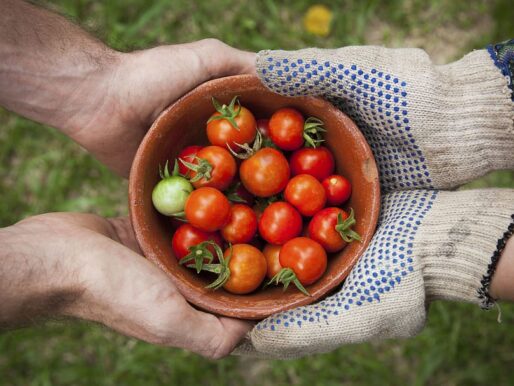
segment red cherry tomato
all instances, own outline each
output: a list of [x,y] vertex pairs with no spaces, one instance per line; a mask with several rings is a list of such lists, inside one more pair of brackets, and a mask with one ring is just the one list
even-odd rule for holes
[[328,205],[333,206],[338,206],[343,204],[349,199],[352,190],[350,181],[344,177],[340,175],[332,175],[323,180],[322,184],[326,192],[327,200]]
[[337,227],[339,224],[338,219],[338,215],[341,214],[341,220],[344,221],[348,219],[349,215],[342,209],[335,207],[329,207],[318,212],[311,220],[308,227],[308,236],[322,245],[325,250],[330,253],[339,251],[345,247],[348,243],[343,238],[342,234],[346,235],[352,239],[360,240],[359,235],[349,228],[352,226],[344,227],[342,225],[338,231]]
[[[206,187],[212,187],[221,190],[225,190],[231,183],[237,171],[237,168],[235,160],[227,149],[219,146],[207,146],[198,151],[194,164],[198,171],[191,170],[189,175],[193,185],[195,188]],[[201,178],[195,181],[197,175],[203,176]]]
[[221,229],[221,235],[226,241],[233,244],[246,243],[250,242],[256,234],[258,224],[257,223],[257,217],[253,209],[246,205],[238,204],[234,204],[231,208],[230,218],[228,223]]
[[303,135],[304,131],[304,118],[300,112],[292,108],[281,108],[272,115],[269,122],[269,129],[270,137],[275,144],[281,149],[288,151],[299,149],[303,145],[304,141]]
[[223,227],[228,221],[230,217],[230,203],[226,197],[218,190],[210,187],[202,187],[192,192],[189,196],[185,204],[185,216],[188,222],[195,227],[208,232],[213,232]]
[[246,294],[251,292],[258,288],[264,279],[267,271],[267,264],[264,255],[256,248],[248,244],[237,244],[229,248],[224,253],[224,258],[230,257],[228,266],[230,270],[230,277],[223,286],[224,289],[235,294]]
[[263,253],[266,259],[267,263],[267,271],[266,276],[271,279],[283,268],[280,263],[279,258],[280,251],[282,246],[278,245],[266,244],[263,250]]
[[294,176],[300,174],[309,174],[321,181],[334,173],[335,165],[334,157],[331,152],[325,147],[319,147],[317,148],[303,148],[298,150],[293,153],[290,159],[291,174]]
[[270,137],[269,126],[269,120],[267,119],[260,119],[258,120],[257,121],[257,127],[258,133],[259,131],[262,136],[262,146],[265,147],[271,147],[276,148],[276,146],[273,142]]
[[[234,127],[227,119],[215,119],[210,121],[207,125],[207,136],[210,144],[224,147],[228,145],[235,151],[238,149],[237,144],[251,143],[254,139],[256,135],[256,122],[252,113],[245,107],[241,106],[239,113],[234,119],[238,127],[239,128]],[[211,117],[221,116],[220,112],[215,112]]]
[[291,204],[304,216],[312,216],[325,206],[326,198],[325,190],[320,182],[313,176],[306,174],[301,174],[292,178],[288,183],[285,189],[284,196],[287,202]]
[[285,202],[274,202],[267,207],[263,212],[259,222],[259,232],[262,238],[272,244],[280,245],[300,234],[302,230],[302,220],[301,216],[293,206]]
[[304,237],[297,237],[290,240],[283,245],[280,251],[279,260],[283,268],[291,268],[302,285],[309,285],[314,283],[322,276],[326,269],[327,265],[327,256],[325,251],[321,245],[314,240]]
[[185,148],[181,151],[178,157],[179,172],[180,174],[185,176],[189,170],[180,160],[181,160],[192,163],[194,162],[194,158],[198,152],[198,151],[202,149],[202,146],[194,145]]
[[287,184],[290,174],[289,166],[287,160],[281,152],[272,148],[263,148],[258,151],[251,157],[243,161],[240,167],[240,177],[243,184],[248,191],[258,197],[268,197],[277,194],[283,190]]
[[[172,239],[172,247],[174,254],[178,260],[180,260],[189,253],[189,248],[197,245],[202,242],[212,240],[221,247],[223,246],[223,242],[220,236],[217,232],[206,232],[196,228],[191,225],[186,223],[183,223],[175,232]],[[216,259],[215,249],[211,246],[207,247]]]
[[256,121],[257,129],[263,137],[269,137],[269,119],[259,119]]

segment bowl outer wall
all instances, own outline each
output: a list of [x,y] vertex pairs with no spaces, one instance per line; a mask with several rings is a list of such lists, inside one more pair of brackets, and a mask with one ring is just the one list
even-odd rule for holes
[[[317,97],[285,97],[272,92],[263,85],[255,75],[238,75],[214,80],[203,84],[184,96],[160,114],[144,138],[137,152],[131,170],[129,184],[129,206],[131,219],[137,240],[145,256],[163,270],[173,281],[183,296],[191,303],[202,309],[216,314],[245,319],[261,319],[278,312],[314,302],[336,288],[347,276],[370,242],[375,230],[380,208],[380,191],[377,167],[370,148],[362,134],[351,119],[327,101]],[[344,208],[354,208],[357,223],[354,229],[361,235],[363,241],[350,243],[342,252],[329,257],[328,269],[319,281],[307,288],[311,295],[307,297],[293,287],[284,292],[278,286],[246,295],[235,295],[222,290],[215,291],[204,288],[214,278],[198,276],[193,270],[180,266],[173,254],[171,246],[172,233],[170,220],[158,214],[152,205],[151,192],[159,179],[158,168],[168,160],[172,161],[184,147],[193,144],[206,144],[205,123],[214,110],[211,100],[213,96],[223,103],[228,103],[234,95],[239,95],[242,104],[250,109],[257,118],[269,118],[274,111],[283,107],[294,107],[307,116],[314,116],[324,121],[327,131],[325,135],[326,144],[333,152],[336,162],[336,172],[343,175],[351,181],[353,190],[349,203]]]

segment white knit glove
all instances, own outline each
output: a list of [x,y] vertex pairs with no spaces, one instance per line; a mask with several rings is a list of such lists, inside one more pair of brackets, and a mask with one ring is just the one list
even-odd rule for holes
[[336,103],[356,121],[370,143],[380,170],[383,199],[378,229],[369,247],[352,271],[339,292],[316,304],[277,314],[257,324],[237,353],[283,358],[292,358],[334,349],[341,345],[372,340],[413,336],[423,328],[429,303],[437,299],[473,302],[488,308],[491,303],[488,293],[489,282],[504,244],[514,230],[514,191],[505,189],[452,192],[437,191],[433,188],[452,188],[495,169],[514,168],[514,109],[505,68],[494,66],[495,50],[473,52],[457,62],[444,66],[434,66],[422,49],[388,49],[377,47],[349,47],[336,50],[307,49],[295,52],[265,51],[259,54],[257,68],[263,82],[272,90],[287,95],[320,95]]
[[508,81],[486,50],[474,51],[455,63],[439,66],[433,65],[425,51],[418,49],[388,49],[380,47],[348,47],[334,50],[307,49],[293,52],[279,51],[263,51],[258,54],[257,67],[261,79],[271,90],[288,96],[319,95],[330,100],[353,118],[368,140],[380,169],[382,186],[386,191],[414,188],[434,188],[441,189],[454,187],[494,170],[514,168],[514,113]]

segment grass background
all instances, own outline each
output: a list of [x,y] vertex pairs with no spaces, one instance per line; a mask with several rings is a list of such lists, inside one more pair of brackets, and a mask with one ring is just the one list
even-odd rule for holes
[[[418,337],[405,341],[391,341],[343,347],[331,353],[293,361],[271,361],[231,357],[220,361],[210,361],[181,350],[156,347],[121,336],[100,326],[79,322],[49,322],[43,325],[0,334],[0,385],[138,385],[144,383],[148,385],[375,385],[478,385],[483,384],[514,385],[511,371],[514,365],[514,305],[502,305],[503,324],[496,323],[497,311],[483,312],[470,305],[443,303],[432,304],[426,329]],[[514,37],[514,9],[512,0],[477,1],[473,0],[393,0],[385,2],[374,0],[327,1],[335,16],[331,34],[324,38],[308,35],[301,22],[306,9],[315,2],[304,0],[275,2],[271,0],[255,1],[210,0],[206,1],[175,0],[171,1],[113,0],[104,2],[85,0],[57,0],[44,5],[67,15],[113,47],[124,51],[166,43],[181,43],[208,37],[215,37],[240,48],[255,50],[270,48],[296,49],[308,46],[333,47],[351,44],[384,44],[390,46],[415,46],[425,48],[439,64],[458,58],[471,49],[483,47],[487,43]],[[113,175],[75,144],[50,128],[39,125],[0,109],[0,226],[6,226],[26,216],[49,211],[89,211],[108,216],[127,213],[126,182]],[[514,173],[498,171],[472,183],[467,187],[514,186]]]

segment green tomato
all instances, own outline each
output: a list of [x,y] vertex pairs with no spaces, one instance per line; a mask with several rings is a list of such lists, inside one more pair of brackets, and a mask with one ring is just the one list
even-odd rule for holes
[[190,194],[194,190],[192,185],[185,177],[172,175],[161,180],[154,188],[152,194],[152,199],[154,207],[162,214],[169,216],[176,215],[184,210],[185,203]]

